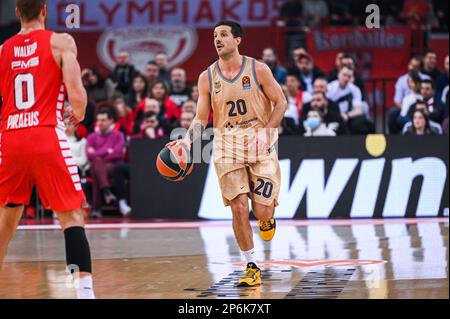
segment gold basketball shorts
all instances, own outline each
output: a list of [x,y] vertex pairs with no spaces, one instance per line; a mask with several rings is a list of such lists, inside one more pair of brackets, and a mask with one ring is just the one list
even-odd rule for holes
[[231,199],[232,200],[241,194],[248,194],[252,201],[267,206],[271,206],[275,201],[275,206],[278,206],[278,200],[281,178],[281,172],[277,154],[274,150],[268,156],[253,163],[228,163],[222,159],[214,163],[218,177],[223,199],[224,205],[229,207]]

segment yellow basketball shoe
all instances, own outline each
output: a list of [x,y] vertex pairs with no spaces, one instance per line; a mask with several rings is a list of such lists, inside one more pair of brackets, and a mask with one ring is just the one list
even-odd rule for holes
[[259,231],[261,238],[265,241],[271,241],[274,236],[276,228],[276,222],[274,218],[273,218],[268,221],[258,221],[259,225]]
[[247,265],[244,278],[240,279],[238,285],[236,286],[241,287],[252,287],[261,285],[262,281],[261,280],[261,271],[257,266],[255,263],[250,262]]

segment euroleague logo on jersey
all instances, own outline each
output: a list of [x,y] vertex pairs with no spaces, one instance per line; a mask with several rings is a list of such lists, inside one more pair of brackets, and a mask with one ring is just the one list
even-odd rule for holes
[[181,64],[189,58],[193,53],[197,46],[198,38],[196,30],[189,28],[156,28],[152,27],[140,28],[133,28],[123,28],[106,30],[101,36],[97,44],[97,52],[101,60],[108,68],[113,69],[117,62],[116,58],[121,51],[127,51],[130,55],[131,62],[140,72],[144,72],[148,62],[153,59],[158,52],[163,52],[167,53],[168,59],[168,68]]

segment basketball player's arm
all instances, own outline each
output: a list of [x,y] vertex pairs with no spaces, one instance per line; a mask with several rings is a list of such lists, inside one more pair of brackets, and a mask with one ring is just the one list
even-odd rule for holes
[[266,128],[273,129],[278,129],[284,117],[284,115],[288,107],[288,103],[280,85],[275,79],[271,71],[267,65],[257,61],[255,61],[255,69],[257,78],[266,96],[270,99],[274,106],[274,108],[268,123],[267,122]]
[[75,121],[81,122],[84,118],[87,104],[87,94],[82,83],[80,66],[77,60],[77,48],[73,37],[67,34],[55,34],[54,41],[54,45],[59,49],[60,55],[63,78],[68,94],[68,99],[73,111],[72,115]]
[[198,82],[199,98],[197,104],[197,110],[196,114],[186,135],[182,140],[174,141],[167,145],[174,145],[182,143],[190,147],[192,143],[201,137],[204,130],[208,124],[211,103],[210,98],[209,77],[207,71],[200,74]]

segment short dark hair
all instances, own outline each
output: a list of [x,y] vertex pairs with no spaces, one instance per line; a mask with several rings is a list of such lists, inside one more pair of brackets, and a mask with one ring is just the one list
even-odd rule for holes
[[322,95],[325,100],[327,100],[327,97],[325,93],[321,91],[314,91],[312,95],[312,96],[317,95]]
[[410,72],[409,74],[409,78],[416,84],[420,84],[422,80],[421,79],[419,74],[417,73],[419,72]]
[[216,28],[220,26],[227,26],[231,27],[231,32],[236,39],[238,37],[243,38],[243,31],[242,26],[238,23],[234,21],[228,20],[224,20],[220,21],[213,27]]
[[151,60],[146,64],[149,65],[153,65],[158,66],[158,65],[155,60]]
[[46,0],[16,0],[16,6],[20,14],[21,18],[25,21],[32,21],[38,18],[39,15],[43,8],[46,4]]
[[297,81],[301,82],[300,78],[297,73],[292,72],[288,72],[286,75],[286,79],[288,77],[294,77]]
[[108,119],[112,120],[116,120],[115,119],[114,113],[112,109],[108,107],[101,107],[97,113],[97,116],[101,114],[106,114],[108,118]]
[[156,112],[152,111],[149,111],[145,113],[143,117],[145,119],[147,119],[153,117],[157,117],[158,114]]
[[423,79],[422,81],[421,79],[421,84],[430,84],[433,90],[435,89],[435,87],[434,82],[430,79]]

